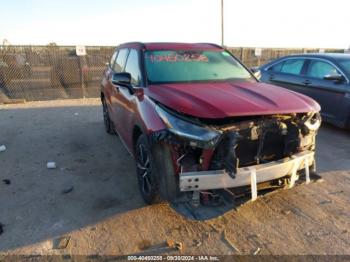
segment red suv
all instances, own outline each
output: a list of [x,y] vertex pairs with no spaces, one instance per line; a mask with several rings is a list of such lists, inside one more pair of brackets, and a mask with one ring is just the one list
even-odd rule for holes
[[315,171],[315,137],[321,122],[319,113],[320,107],[315,101],[303,95],[275,86],[259,82],[246,67],[222,47],[212,44],[165,43],[126,43],[117,47],[103,76],[101,95],[105,128],[109,134],[117,133],[127,149],[135,159],[140,190],[146,203],[154,203],[162,199],[199,206],[220,203],[224,192],[229,192],[229,196],[233,198],[239,196],[237,190],[247,189],[254,200],[259,190],[266,187],[293,186],[302,173],[309,182],[310,172]]

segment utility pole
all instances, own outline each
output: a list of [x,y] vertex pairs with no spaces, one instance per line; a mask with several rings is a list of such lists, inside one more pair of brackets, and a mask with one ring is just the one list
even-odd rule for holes
[[224,0],[221,0],[221,45],[224,46]]

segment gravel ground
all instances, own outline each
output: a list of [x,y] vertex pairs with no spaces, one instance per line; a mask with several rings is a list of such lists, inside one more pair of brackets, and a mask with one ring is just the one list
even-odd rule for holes
[[[108,135],[104,131],[99,99],[82,100],[63,100],[0,106],[0,145],[5,144],[8,150],[0,153],[0,181],[0,203],[0,222],[3,226],[3,231],[0,235],[0,254],[96,254],[105,255],[146,254],[151,250],[156,253],[187,254],[286,254],[350,254],[350,133],[328,125],[323,126],[318,137],[318,170],[323,179],[308,185],[301,185],[290,190],[280,190],[264,196],[222,216],[208,221],[192,221],[181,216],[165,203],[146,207],[139,194],[133,160],[117,137]],[[167,239],[182,242],[184,246],[182,252],[162,248]],[[46,166],[47,161],[55,161],[58,168],[49,170]]]

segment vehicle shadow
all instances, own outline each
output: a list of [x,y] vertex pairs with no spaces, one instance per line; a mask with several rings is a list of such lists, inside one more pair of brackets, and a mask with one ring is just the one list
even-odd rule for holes
[[317,169],[319,173],[324,173],[332,171],[350,170],[350,149],[349,145],[350,139],[350,134],[349,130],[339,128],[329,124],[323,123],[321,128],[317,137]]

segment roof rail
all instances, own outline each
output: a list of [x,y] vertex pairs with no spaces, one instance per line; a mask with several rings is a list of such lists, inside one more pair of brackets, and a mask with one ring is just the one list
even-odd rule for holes
[[145,48],[145,44],[142,42],[135,41],[133,42],[126,42],[119,45],[120,46],[130,45],[135,44],[139,45],[143,48]]
[[199,44],[204,44],[213,46],[221,49],[224,48],[224,47],[217,44],[211,43],[196,43]]

